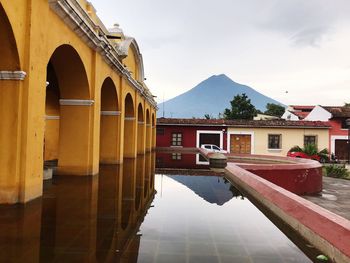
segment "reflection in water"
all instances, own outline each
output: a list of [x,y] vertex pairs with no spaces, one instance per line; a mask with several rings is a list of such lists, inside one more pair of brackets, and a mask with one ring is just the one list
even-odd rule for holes
[[[140,194],[139,208],[136,212],[135,196],[136,192],[136,162],[147,159],[143,157],[120,166],[114,165],[100,166],[100,175],[92,177],[80,177],[60,176],[54,177],[52,181],[45,181],[43,197],[23,206],[0,206],[0,262],[137,262],[137,253],[141,237],[137,235],[140,226],[154,196],[154,187],[150,188],[145,196],[142,187]],[[128,212],[129,221],[122,226],[123,211],[122,206],[123,180],[133,183],[133,189],[128,188],[124,193],[124,198],[128,200],[128,206],[123,210]],[[155,176],[150,174],[151,170],[143,169],[148,178]],[[139,182],[141,186],[146,182]]]
[[[246,199],[242,200],[239,192],[220,176],[172,176],[154,175],[154,153],[134,160],[128,159],[120,166],[106,165],[100,167],[100,176],[90,177],[70,177],[66,176],[56,177],[51,181],[45,182],[43,198],[22,206],[0,207],[0,262],[162,262],[309,262],[305,255],[270,222],[261,212]],[[153,203],[154,207],[149,209],[155,192],[154,181],[158,193]]]
[[222,177],[214,176],[170,176],[170,178],[184,185],[190,189],[195,193],[206,201],[210,203],[220,205],[220,206],[224,204],[230,200],[234,197],[238,197],[243,195],[239,191],[228,182],[226,178]]

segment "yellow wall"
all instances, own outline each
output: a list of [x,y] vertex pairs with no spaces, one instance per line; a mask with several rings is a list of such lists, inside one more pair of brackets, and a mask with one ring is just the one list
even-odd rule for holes
[[132,75],[134,79],[139,80],[139,71],[138,64],[136,59],[136,55],[132,47],[130,47],[128,52],[128,56],[123,60],[123,62],[127,67],[128,70],[131,71],[131,75]]
[[[304,140],[304,135],[317,135],[317,142],[319,150],[321,150],[328,147],[328,139],[329,129],[315,129],[287,128],[228,128],[228,137],[232,134],[251,134],[252,142],[252,153],[256,154],[269,155],[286,156],[290,148],[297,145],[303,148]],[[268,147],[268,134],[281,134],[281,146],[282,146],[280,150],[273,149],[269,150]],[[230,147],[230,142],[229,137],[227,142],[228,150]]]
[[[0,14],[2,18],[6,17],[9,19],[0,19],[0,33],[7,40],[3,40],[0,49],[0,70],[18,70],[26,72],[25,80],[0,80],[0,117],[2,121],[0,132],[0,203],[8,203],[25,202],[42,195],[43,166],[43,160],[58,157],[58,173],[74,175],[88,175],[97,174],[99,170],[100,152],[101,88],[105,79],[109,77],[114,81],[120,108],[123,112],[122,101],[126,93],[130,91],[134,102],[144,99],[129,82],[127,76],[108,65],[103,57],[93,49],[75,32],[66,24],[49,5],[49,1],[43,0],[34,1],[26,0],[0,0]],[[50,112],[51,108],[46,106],[46,95],[47,66],[54,53],[54,63],[60,88],[61,99],[78,99],[95,101],[91,106],[59,106],[59,120],[46,120],[44,116],[57,113]],[[124,113],[122,112],[117,125],[119,130],[115,154],[113,158],[117,161],[122,161],[124,140]],[[130,57],[126,59],[129,67],[137,74],[139,67],[134,52],[130,51]],[[132,125],[133,142],[132,151],[136,153],[136,125]],[[154,105],[145,100],[145,108],[149,107],[155,113]],[[87,5],[94,21],[99,21],[91,8]],[[43,154],[44,144],[44,137],[47,153]],[[1,5],[5,11],[1,13]],[[85,0],[78,0],[84,4]]]

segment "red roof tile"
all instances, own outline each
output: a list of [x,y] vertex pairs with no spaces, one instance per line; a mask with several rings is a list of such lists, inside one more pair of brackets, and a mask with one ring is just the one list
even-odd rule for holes
[[194,126],[221,126],[244,127],[249,127],[253,128],[264,127],[278,127],[301,128],[329,128],[330,126],[329,122],[315,121],[302,121],[304,120],[296,121],[292,121],[280,119],[278,120],[233,120],[211,119],[191,119],[169,118],[157,118],[157,125],[171,125]]

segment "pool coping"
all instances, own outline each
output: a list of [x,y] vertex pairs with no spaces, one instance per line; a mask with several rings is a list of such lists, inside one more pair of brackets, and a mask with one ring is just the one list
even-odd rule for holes
[[350,262],[350,221],[325,209],[286,190],[232,163],[228,163],[225,171],[227,179],[240,187],[265,207],[285,222],[302,236],[315,247],[326,254],[333,262]]

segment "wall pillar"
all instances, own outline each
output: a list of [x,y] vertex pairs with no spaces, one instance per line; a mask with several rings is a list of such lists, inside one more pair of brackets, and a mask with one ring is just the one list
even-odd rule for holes
[[120,129],[120,111],[101,111],[101,119],[100,142],[100,163],[105,164],[118,164],[120,161],[119,151]]

